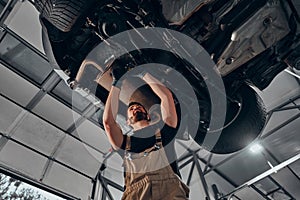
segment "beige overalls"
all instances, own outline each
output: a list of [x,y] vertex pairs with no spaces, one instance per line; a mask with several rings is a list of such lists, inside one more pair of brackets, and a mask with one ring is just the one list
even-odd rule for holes
[[152,147],[140,153],[133,153],[129,152],[131,145],[130,136],[127,136],[126,146],[124,159],[125,175],[125,190],[123,195],[122,200],[187,200],[189,195],[189,189],[180,179],[174,172],[169,164],[162,144],[160,131],[158,130],[155,135],[156,139],[156,144]]

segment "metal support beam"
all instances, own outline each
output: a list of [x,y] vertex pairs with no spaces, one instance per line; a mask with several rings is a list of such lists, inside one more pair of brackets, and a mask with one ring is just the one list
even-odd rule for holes
[[[234,197],[238,200],[243,200],[241,199],[235,195],[232,195],[232,197]],[[224,200],[226,200],[225,198]],[[230,199],[229,198],[229,200],[230,200]]]
[[182,169],[183,168],[192,162],[193,162],[193,158],[190,158],[190,159],[183,163],[184,164],[179,165],[179,169]]
[[254,185],[249,186],[252,188],[264,198],[267,200],[273,200],[271,199],[259,189]]
[[[101,197],[101,200],[105,200],[107,196],[110,200],[113,200],[113,197],[107,186],[108,185],[105,179],[102,175],[103,172],[106,168],[105,162],[104,164],[103,162],[93,182],[92,192],[91,195],[91,199],[95,200],[99,200],[100,197]],[[100,194],[97,189],[100,185],[102,190],[101,195],[102,196],[98,196],[100,195]]]
[[285,121],[281,124],[277,126],[263,135],[261,138],[264,139],[273,134],[277,131],[284,127],[295,120],[299,118],[300,118],[300,113],[296,115],[289,119]]
[[114,149],[108,149],[110,150],[103,155],[104,159],[99,169],[95,179],[94,182],[91,196],[93,200],[94,199],[99,199],[99,193],[96,193],[96,188],[100,185],[102,186],[101,199],[101,200],[105,200],[107,197],[112,200],[113,200],[113,197],[110,191],[107,186],[109,185],[121,191],[125,191],[123,187],[108,179],[103,176],[102,174],[106,168],[106,163],[108,159],[112,156],[115,151],[112,150]]
[[124,187],[118,184],[111,180],[106,178],[107,177],[102,177],[108,185],[112,186],[114,188],[119,190],[123,192],[124,191]]
[[90,198],[91,196],[91,200],[96,200],[94,199],[98,196],[97,189],[99,186],[97,176],[96,177],[92,182],[93,182],[93,183],[91,195]]
[[[299,118],[300,116],[300,114],[299,114],[295,116],[294,116],[288,120],[287,120],[283,123],[279,125],[273,129],[263,135],[261,138],[264,139],[271,135],[283,127],[287,125],[293,121]],[[205,172],[205,174],[210,172],[213,171],[221,165],[227,162],[238,155],[244,152],[247,149],[242,149],[242,150],[234,154],[229,156],[215,165],[213,166]],[[268,122],[271,116],[275,109],[276,110],[280,109],[283,107],[291,103],[300,98],[300,95],[297,96],[293,98],[288,100],[270,111],[269,110],[268,120]]]
[[205,168],[203,170],[204,175],[207,170],[210,164],[211,160],[213,156],[213,155],[214,154],[210,153],[209,157],[206,164],[205,163]]
[[292,195],[281,186],[273,177],[269,176],[269,179],[276,185],[277,185],[279,190],[278,191],[282,190],[284,193],[286,195],[292,199],[295,199]]
[[254,178],[248,181],[235,189],[231,192],[223,196],[222,198],[226,197],[230,197],[235,193],[241,190],[246,187],[248,187],[260,180],[270,175],[291,164],[300,159],[300,153],[285,161],[270,169]]
[[283,108],[275,109],[272,111],[275,112],[282,111],[296,109],[300,109],[300,105],[297,105],[293,106],[288,106]]
[[177,162],[181,162],[186,159],[190,157],[191,155],[192,157],[192,153],[193,152],[189,151],[187,153],[183,155],[179,158],[178,157]]
[[101,173],[98,174],[98,179],[101,185],[103,190],[102,191],[102,195],[101,199],[104,200],[106,199],[106,194],[110,200],[114,200],[112,195],[107,186],[107,184],[103,178]]
[[190,170],[187,181],[187,185],[189,186],[191,181],[194,169],[195,165],[195,162],[193,162],[191,167]]
[[0,14],[0,27],[1,25],[2,27],[4,20],[5,22],[6,14],[10,12],[9,10],[12,6],[13,7],[14,0],[9,0]]
[[210,198],[208,188],[207,183],[206,181],[200,165],[198,161],[196,153],[193,153],[193,157],[194,161],[193,162],[195,163],[200,179],[204,190],[206,197],[204,197],[208,200],[210,200]]
[[[264,148],[264,153],[265,151],[267,155],[268,155],[274,160],[278,163],[280,163],[280,161],[275,157],[277,156],[273,155],[273,153],[265,147]],[[289,166],[287,166],[287,167],[294,176],[300,181],[300,178],[296,172]]]
[[[209,167],[210,168],[206,171],[204,172],[203,170],[203,175],[205,176],[210,171],[211,171],[212,167],[213,168],[215,167],[213,166],[204,159],[199,157],[196,153],[200,151],[202,149],[199,149],[194,152],[197,155],[198,160],[201,161],[201,162]],[[218,170],[217,169],[213,169],[213,171],[225,180],[234,187],[237,187],[236,183],[235,183]],[[178,142],[178,143],[186,149],[187,149],[187,151],[191,154],[187,154],[185,157],[185,158],[189,156],[188,155],[192,156],[193,155],[193,151],[188,148],[185,144]],[[181,169],[180,167],[179,169]]]
[[294,97],[290,99],[289,99],[286,101],[277,106],[271,110],[266,114],[269,114],[270,112],[274,112],[274,110],[280,109],[289,104],[295,101],[300,98],[300,95],[298,95]]

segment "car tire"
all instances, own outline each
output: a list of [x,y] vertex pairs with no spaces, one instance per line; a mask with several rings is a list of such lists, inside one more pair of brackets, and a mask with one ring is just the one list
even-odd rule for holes
[[205,142],[205,138],[208,134],[212,134],[216,132],[210,130],[204,134],[203,131],[198,131],[197,135],[195,136],[194,140],[204,148],[208,150],[213,153],[220,154],[226,154],[235,152],[240,150],[244,148],[256,139],[261,133],[266,121],[266,114],[265,107],[262,100],[252,87],[251,88],[249,85],[243,84],[234,95],[229,98],[227,108],[225,124],[217,141],[213,146],[207,145]]
[[46,18],[49,22],[61,31],[64,32],[69,32],[78,20],[88,9],[92,4],[95,1],[93,0],[42,0],[36,0],[35,2],[35,6],[40,13],[42,17]]

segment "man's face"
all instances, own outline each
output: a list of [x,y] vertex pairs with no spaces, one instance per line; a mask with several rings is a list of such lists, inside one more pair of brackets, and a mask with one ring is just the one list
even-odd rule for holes
[[128,107],[127,113],[129,124],[134,124],[136,122],[144,120],[149,120],[148,115],[145,109],[142,105],[137,104],[133,104]]

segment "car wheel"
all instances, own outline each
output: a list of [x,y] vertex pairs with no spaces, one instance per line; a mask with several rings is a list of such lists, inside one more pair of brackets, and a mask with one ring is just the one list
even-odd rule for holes
[[255,91],[255,90],[248,85],[244,84],[238,90],[235,94],[227,98],[227,106],[226,119],[220,135],[214,146],[208,146],[205,141],[205,137],[216,132],[215,130],[211,130],[204,132],[203,128],[198,130],[197,134],[194,139],[194,140],[204,148],[208,150],[213,153],[222,154],[232,153],[242,149],[256,139],[260,134],[265,124],[266,118],[266,113],[264,105],[261,98],[259,96]]
[[78,20],[88,9],[92,4],[95,0],[71,0],[67,1],[63,0],[36,0],[35,2],[35,6],[40,13],[42,17],[46,18],[50,23],[60,30],[64,32],[66,32],[70,31],[73,26]]

